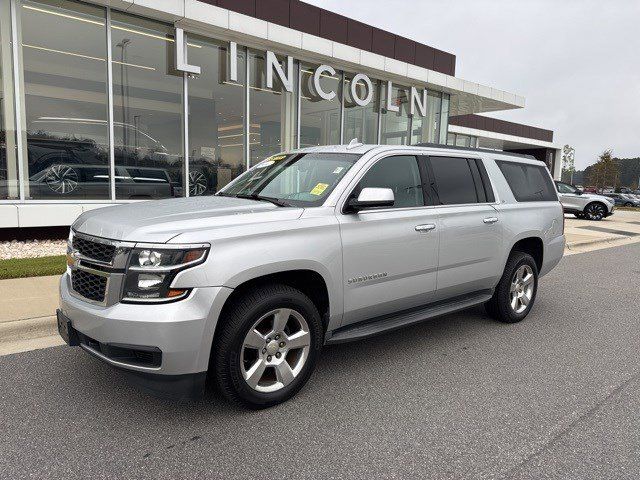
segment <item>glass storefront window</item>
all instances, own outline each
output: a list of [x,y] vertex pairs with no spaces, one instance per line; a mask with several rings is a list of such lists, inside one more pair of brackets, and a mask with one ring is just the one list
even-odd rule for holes
[[65,0],[48,1],[22,1],[20,11],[22,26],[22,57],[25,95],[26,151],[28,184],[24,185],[26,199],[109,199],[107,83],[105,9]]
[[427,117],[422,117],[417,113],[413,115],[412,130],[412,134],[411,143],[438,143],[440,139],[440,129],[441,101],[441,94],[437,92],[428,91],[427,98]]
[[301,77],[300,141],[300,147],[336,144],[340,144],[340,107],[342,95],[341,82],[341,73],[337,71],[334,76],[327,72],[322,73],[319,79],[320,87],[325,93],[335,92],[335,96],[330,100],[323,99],[313,87],[313,75],[318,65],[301,65]]
[[[273,88],[267,88],[266,83],[265,58],[264,52],[249,51],[249,110],[250,114],[249,131],[249,152],[250,166],[254,165],[268,156],[281,151],[295,148],[296,102],[295,93],[286,91],[277,74],[273,73]],[[285,57],[276,56],[288,75],[293,75],[294,83],[294,92],[297,92],[297,69],[294,61],[294,72],[287,72]]]
[[116,199],[164,198],[184,195],[183,128],[183,75],[175,70],[173,63],[175,56],[174,27],[113,11],[112,16],[112,43],[113,75],[115,177]]
[[444,92],[442,95],[440,122],[441,120],[439,143],[447,145],[448,141],[447,134],[448,136],[449,117],[450,95]]
[[200,66],[203,73],[196,78],[190,78],[188,87],[189,101],[189,192],[190,196],[213,194],[243,172],[245,168],[244,151],[245,54],[244,49],[239,47],[237,56],[238,82],[229,81],[229,51],[227,42],[218,42],[189,34],[188,43],[188,55],[189,63]]
[[455,146],[464,147],[469,147],[470,145],[470,137],[466,135],[456,135],[455,144]]
[[410,123],[408,97],[408,89],[404,87],[393,86],[391,94],[391,104],[399,107],[399,112],[387,111],[385,107],[386,103],[387,87],[386,83],[383,83],[382,88],[383,107],[381,110],[381,134],[380,143],[385,144],[404,145],[408,143],[409,135],[409,127]]
[[[370,102],[365,106],[361,106],[355,103],[351,95],[351,84],[353,75],[347,75],[345,79],[344,87],[344,132],[343,139],[344,143],[348,143],[353,139],[358,139],[358,141],[367,144],[375,144],[377,141],[377,132],[379,105],[379,82],[376,80],[371,80],[372,86],[372,97]],[[359,80],[356,84],[358,98],[363,99],[367,98],[367,87],[363,80]]]
[[9,2],[0,2],[0,199],[19,199],[18,171],[16,157],[16,146],[13,83],[13,75],[11,51],[11,38],[10,7]]

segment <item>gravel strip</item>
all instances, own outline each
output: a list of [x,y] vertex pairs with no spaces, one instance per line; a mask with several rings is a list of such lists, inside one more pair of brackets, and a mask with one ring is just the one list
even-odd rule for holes
[[27,258],[41,257],[57,255],[64,255],[66,252],[66,240],[29,240],[23,241],[13,240],[0,242],[0,259]]

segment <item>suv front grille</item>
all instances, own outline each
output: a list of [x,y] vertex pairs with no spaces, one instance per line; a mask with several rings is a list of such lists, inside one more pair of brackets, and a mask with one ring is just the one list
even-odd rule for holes
[[74,250],[76,250],[85,257],[104,263],[112,263],[116,248],[116,246],[104,243],[95,242],[78,236],[74,236],[72,245]]
[[73,270],[71,273],[72,289],[80,295],[90,300],[97,302],[104,302],[106,293],[107,282],[107,278],[93,273],[82,270]]

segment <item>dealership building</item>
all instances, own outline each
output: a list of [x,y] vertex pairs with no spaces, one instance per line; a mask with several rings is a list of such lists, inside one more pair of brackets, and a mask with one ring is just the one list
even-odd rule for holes
[[546,164],[556,179],[560,173],[560,147],[554,143],[552,131],[491,118],[484,113],[525,107],[524,97],[457,77],[454,55],[297,0],[0,0],[0,228],[66,226],[84,211],[115,203],[149,199],[212,194],[263,158],[290,148],[346,143],[355,138],[364,143],[399,144],[431,143],[493,149],[529,154]]

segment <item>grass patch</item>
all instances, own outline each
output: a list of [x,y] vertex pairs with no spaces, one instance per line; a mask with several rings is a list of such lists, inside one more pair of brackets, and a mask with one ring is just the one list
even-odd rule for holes
[[12,259],[0,260],[0,279],[5,279],[55,275],[62,275],[66,269],[66,258],[64,254],[57,256],[30,258]]

